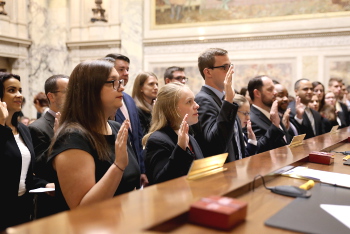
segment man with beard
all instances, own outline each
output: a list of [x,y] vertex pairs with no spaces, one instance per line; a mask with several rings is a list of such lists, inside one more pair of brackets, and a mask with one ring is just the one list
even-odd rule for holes
[[266,76],[259,76],[250,80],[248,84],[248,88],[249,94],[252,100],[252,105],[250,111],[250,115],[252,126],[258,142],[259,153],[277,148],[286,145],[290,142],[291,138],[283,124],[280,119],[278,112],[278,102],[274,99],[276,99],[276,91],[272,80]]
[[309,108],[308,105],[311,100],[313,93],[313,88],[312,83],[307,79],[303,78],[296,81],[294,88],[295,88],[296,101],[288,104],[291,109],[291,119],[293,123],[298,129],[299,134],[306,134],[305,139],[320,135],[324,133],[324,128],[322,123],[321,116],[318,112],[314,110]]
[[275,89],[277,93],[276,95],[276,99],[278,102],[278,112],[283,124],[286,128],[291,137],[299,135],[297,129],[294,125],[290,120],[290,108],[288,108],[289,101],[288,97],[289,95],[287,90],[283,85],[279,84],[275,84]]

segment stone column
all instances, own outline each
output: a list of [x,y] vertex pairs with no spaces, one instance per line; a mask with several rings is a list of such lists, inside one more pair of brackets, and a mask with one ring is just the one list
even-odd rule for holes
[[126,92],[131,94],[134,79],[139,72],[143,70],[143,21],[144,23],[143,14],[143,0],[127,0],[129,1],[120,0],[120,13],[121,25],[120,29],[121,47],[121,53],[129,57],[131,61],[129,77],[129,81],[126,87]]

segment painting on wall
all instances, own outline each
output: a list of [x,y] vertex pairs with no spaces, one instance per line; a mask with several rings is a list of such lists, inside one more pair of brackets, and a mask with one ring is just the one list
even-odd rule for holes
[[348,61],[334,61],[330,62],[330,72],[329,70],[330,77],[334,77],[343,79],[343,81],[347,86],[350,85],[350,57]]
[[155,28],[173,27],[180,24],[183,26],[189,25],[190,26],[201,24],[225,23],[223,21],[230,23],[238,23],[257,22],[290,19],[304,19],[323,16],[350,15],[350,0],[257,0],[170,0],[152,0],[152,27]]
[[295,81],[295,70],[293,62],[263,61],[254,61],[256,62],[251,61],[250,63],[241,63],[237,62],[235,66],[234,83],[234,87],[238,92],[242,87],[247,87],[249,80],[257,76],[264,75],[268,76],[272,79],[277,81],[282,84],[291,92],[294,79]]

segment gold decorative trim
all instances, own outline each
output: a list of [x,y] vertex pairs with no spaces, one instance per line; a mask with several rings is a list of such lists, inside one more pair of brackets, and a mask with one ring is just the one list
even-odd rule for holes
[[228,42],[247,41],[270,40],[291,39],[306,38],[325,37],[344,36],[348,36],[350,35],[350,31],[343,31],[341,32],[327,32],[315,33],[293,34],[280,35],[260,36],[238,37],[227,38],[211,39],[202,39],[204,40],[196,39],[188,40],[174,41],[173,39],[170,41],[166,41],[166,39],[162,39],[162,41],[157,41],[147,42],[147,41],[143,43],[145,47],[157,46],[170,45],[193,44],[216,43]]

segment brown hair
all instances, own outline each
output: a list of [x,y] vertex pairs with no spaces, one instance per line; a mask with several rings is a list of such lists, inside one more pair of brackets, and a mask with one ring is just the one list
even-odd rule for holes
[[67,93],[60,120],[60,126],[50,146],[50,152],[55,141],[58,137],[71,132],[79,132],[85,137],[96,150],[100,160],[109,160],[109,153],[107,143],[105,138],[101,133],[100,135],[101,130],[106,128],[106,121],[104,116],[103,107],[101,99],[101,90],[109,76],[114,66],[110,62],[103,60],[94,60],[90,61],[85,61],[77,65],[70,76]]
[[334,106],[327,104],[325,104],[320,111],[320,114],[325,118],[331,121],[337,120],[336,119],[336,110]]
[[132,97],[135,101],[136,106],[137,106],[141,109],[147,112],[151,112],[152,110],[147,107],[146,101],[145,101],[141,92],[141,89],[149,77],[152,76],[156,78],[158,80],[157,76],[154,73],[150,72],[140,72],[135,79],[132,92]]
[[173,130],[178,130],[181,122],[180,116],[177,111],[177,105],[180,97],[181,91],[189,87],[179,82],[174,83],[170,83],[162,87],[159,91],[157,96],[157,100],[153,108],[153,111],[151,125],[149,132],[142,140],[142,145],[146,145],[148,139],[151,134],[156,131],[166,126],[170,126]]
[[210,48],[201,53],[199,57],[198,58],[198,67],[201,74],[204,80],[205,80],[204,71],[205,68],[211,68],[214,66],[215,62],[215,56],[222,56],[227,55],[228,52],[226,50],[219,48]]

